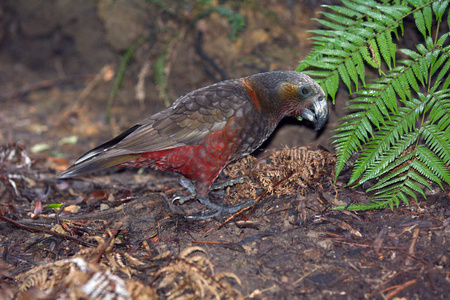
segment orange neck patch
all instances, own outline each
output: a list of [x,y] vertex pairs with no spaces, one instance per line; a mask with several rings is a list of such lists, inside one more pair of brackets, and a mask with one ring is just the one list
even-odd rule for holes
[[241,79],[241,81],[244,86],[247,90],[248,95],[251,97],[253,105],[257,109],[260,114],[262,109],[258,98],[255,92],[247,80],[243,79]]

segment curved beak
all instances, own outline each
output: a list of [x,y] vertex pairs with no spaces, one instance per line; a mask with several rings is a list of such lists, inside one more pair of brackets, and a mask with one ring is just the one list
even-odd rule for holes
[[296,118],[300,120],[303,119],[303,118],[312,122],[315,123],[315,127],[314,131],[319,131],[324,125],[327,121],[328,117],[328,106],[326,98],[324,96],[320,96],[317,101],[313,102],[313,106],[309,109],[304,109],[300,116]]

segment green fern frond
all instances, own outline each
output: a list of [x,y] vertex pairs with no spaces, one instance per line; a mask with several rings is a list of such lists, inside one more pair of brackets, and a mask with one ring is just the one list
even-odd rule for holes
[[420,161],[429,168],[427,169],[424,168],[417,171],[421,171],[422,175],[435,182],[440,184],[439,178],[443,179],[447,184],[450,184],[450,172],[447,165],[433,152],[430,149],[423,145],[418,145],[416,152],[417,157],[419,161]]
[[447,90],[442,90],[437,92],[433,94],[429,102],[429,106],[427,109],[431,108],[429,115],[430,121],[437,124],[439,130],[444,131],[450,129],[450,89],[445,89]]
[[332,209],[337,210],[343,210],[343,209],[355,211],[361,211],[373,209],[381,209],[386,207],[387,206],[385,202],[381,201],[373,201],[369,203],[356,203],[348,205],[343,205],[337,206]]
[[328,19],[321,19],[317,20],[321,25],[330,28],[310,31],[316,35],[313,39],[315,45],[313,50],[307,58],[302,62],[296,70],[315,76],[306,69],[312,67],[330,70],[327,76],[322,76],[316,80],[324,86],[326,94],[330,95],[334,101],[339,80],[336,83],[336,75],[340,78],[351,92],[353,87],[358,92],[361,82],[364,87],[366,80],[364,62],[377,69],[382,73],[382,62],[386,63],[389,69],[395,66],[396,52],[396,45],[393,41],[392,34],[397,35],[397,29],[402,26],[402,22],[405,15],[411,8],[399,5],[381,5],[376,1],[343,1],[346,7],[342,8],[335,6],[328,6],[332,12],[325,12],[321,13]]
[[449,165],[450,159],[450,140],[447,134],[447,137],[444,132],[439,130],[437,126],[433,124],[428,123],[424,125],[422,132],[422,137],[424,138],[425,142],[429,149],[435,153],[445,163],[443,164]]
[[[423,187],[431,189],[430,181],[442,186],[441,181],[450,185],[450,56],[449,33],[441,33],[440,26],[445,17],[450,25],[449,6],[450,0],[365,1],[359,0],[342,0],[342,6],[329,6],[319,23],[328,29],[313,30],[314,48],[297,69],[313,76],[334,101],[340,82],[344,83],[352,96],[356,96],[347,108],[353,111],[340,120],[341,124],[335,130],[334,143],[337,153],[336,177],[341,172],[355,151],[359,154],[354,164],[353,171],[348,184],[356,186],[370,180],[377,181],[367,192],[374,192],[371,204],[352,204],[347,208],[356,210],[397,206],[403,202],[408,204],[411,199],[417,200],[417,193],[425,197]],[[424,42],[416,45],[414,49],[397,49],[396,40],[404,33],[403,20],[413,18],[419,35],[423,37]],[[371,68],[377,70],[379,75],[375,78],[366,76]]]
[[361,183],[373,179],[394,169],[399,165],[412,158],[412,154],[408,154],[404,155],[399,158],[408,148],[416,142],[419,136],[418,132],[413,132],[406,135],[395,144],[392,146],[375,160],[373,162],[370,166],[368,166],[363,178],[358,182]]
[[[363,173],[367,173],[367,168],[370,168],[377,159],[385,152],[391,148],[405,135],[417,130],[414,126],[424,108],[424,103],[418,100],[414,99],[407,103],[408,106],[400,108],[398,114],[392,116],[392,119],[386,122],[387,126],[379,130],[375,136],[371,140],[367,142],[364,148],[360,151],[360,156],[356,162],[349,184],[355,183]],[[364,181],[360,180],[358,184],[362,184]]]
[[[385,136],[385,131],[381,130],[379,126],[387,124],[391,131],[391,135],[385,139],[377,137],[374,141],[368,144],[370,152],[372,156],[366,158],[366,160],[359,161],[353,175],[350,180],[349,184],[354,183],[365,170],[366,166],[376,160],[379,155],[396,142],[395,138],[409,131],[404,127],[408,124],[413,124],[418,117],[420,111],[416,111],[413,119],[409,118],[401,121],[402,114],[398,115],[397,99],[396,94],[406,103],[406,107],[413,105],[414,101],[411,97],[410,86],[414,91],[419,91],[419,85],[417,78],[412,70],[415,66],[420,65],[425,58],[416,52],[410,51],[417,60],[405,60],[401,62],[406,66],[400,66],[389,72],[386,76],[375,81],[375,85],[368,85],[365,89],[366,92],[364,97],[359,97],[350,101],[352,103],[348,108],[366,112],[363,114],[359,113],[357,114],[353,113],[343,120],[345,123],[338,127],[337,131],[349,132],[345,136],[339,135],[335,136],[335,142],[338,154],[337,172],[341,171],[350,156],[357,149],[346,147],[346,140],[350,137],[353,139],[364,137],[372,133],[372,126],[368,122],[380,129],[381,134],[381,137]],[[355,131],[352,131],[348,126],[354,122],[358,122],[354,125]],[[379,148],[372,148],[375,142],[379,143]],[[407,108],[403,108],[403,113],[406,114]],[[417,103],[422,111],[424,107]],[[408,103],[405,98],[410,98]],[[421,73],[423,78],[426,74]],[[397,119],[391,120],[393,116]],[[364,124],[363,128],[360,124]],[[368,131],[364,134],[364,130]]]

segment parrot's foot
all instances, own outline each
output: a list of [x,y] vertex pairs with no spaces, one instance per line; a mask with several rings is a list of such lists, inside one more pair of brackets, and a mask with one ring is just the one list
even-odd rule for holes
[[[180,184],[184,187],[189,191],[189,195],[186,196],[182,195],[177,195],[173,197],[172,202],[173,204],[176,200],[181,204],[189,200],[197,198],[201,204],[205,205],[208,209],[204,211],[201,215],[197,216],[188,216],[185,218],[192,220],[203,220],[215,217],[219,217],[226,214],[234,214],[242,209],[257,204],[253,200],[238,204],[230,206],[223,206],[215,204],[210,201],[208,197],[202,199],[199,197],[197,195],[195,186],[192,181],[184,177],[180,177]],[[245,178],[248,176],[243,176],[241,177],[235,178],[225,181],[226,182],[215,183],[211,186],[210,190],[219,190],[237,184],[243,183]]]
[[194,184],[188,179],[184,177],[181,177],[180,180],[180,184],[188,190],[190,194],[186,196],[181,195],[177,195],[173,197],[172,202],[173,203],[176,201],[178,201],[180,205],[189,200],[196,198],[197,194],[196,195],[196,190]]
[[[180,177],[180,184],[188,190],[190,194],[186,196],[182,195],[177,195],[173,197],[172,202],[173,203],[178,200],[179,204],[183,204],[187,201],[190,200],[195,199],[197,195],[195,187],[192,181],[184,177]],[[236,184],[240,184],[244,182],[244,179],[248,178],[247,176],[243,176],[241,177],[235,178],[228,180],[224,182],[216,183],[213,184],[210,189],[213,190],[220,190],[230,186],[232,186]]]
[[230,206],[223,206],[212,203],[209,199],[198,199],[200,203],[209,208],[200,215],[188,216],[185,218],[192,220],[203,220],[215,217],[219,217],[226,214],[233,214],[241,210],[241,209],[255,205],[257,202],[253,200],[238,204]]
[[248,179],[248,176],[241,176],[243,177],[233,178],[228,180],[224,182],[214,182],[210,189],[213,190],[220,190],[225,188],[231,186],[238,184],[242,184],[247,177]]

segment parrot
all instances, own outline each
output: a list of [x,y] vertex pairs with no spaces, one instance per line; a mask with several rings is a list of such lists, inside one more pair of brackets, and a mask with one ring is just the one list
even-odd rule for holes
[[242,178],[235,178],[221,184],[214,182],[228,164],[248,155],[258,148],[272,133],[283,118],[291,116],[300,120],[305,119],[315,124],[315,131],[319,131],[325,124],[328,118],[328,106],[325,94],[320,85],[304,73],[288,70],[279,70],[254,74],[246,77],[222,81],[190,92],[179,98],[169,107],[139,122],[119,135],[82,155],[72,166],[56,175],[59,179],[64,179],[114,166],[142,168],[153,168],[165,172],[169,171],[180,174],[180,184],[188,190],[189,195],[173,197],[172,202],[178,201],[182,204],[189,200],[196,199],[207,208],[200,216],[187,216],[192,219],[205,219],[234,213],[255,203],[251,201],[228,206],[212,203],[209,198],[210,190],[222,188],[237,183],[242,183]]

